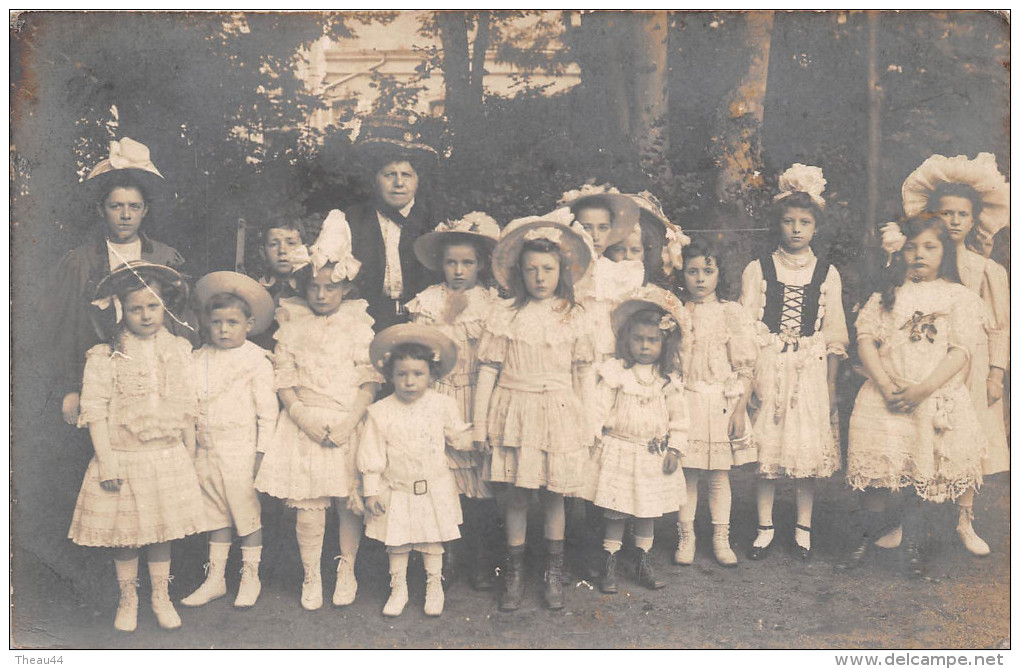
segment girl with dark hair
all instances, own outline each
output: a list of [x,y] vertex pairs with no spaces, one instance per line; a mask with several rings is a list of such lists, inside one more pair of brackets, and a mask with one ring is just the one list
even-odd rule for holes
[[683,248],[683,295],[691,320],[692,332],[683,355],[685,394],[692,419],[688,440],[680,446],[687,487],[687,496],[682,505],[678,519],[678,544],[674,558],[675,563],[686,565],[693,563],[695,552],[694,523],[698,501],[698,483],[703,474],[708,480],[708,497],[713,529],[713,550],[716,561],[723,566],[736,566],[737,558],[730,545],[729,533],[731,498],[729,471],[732,467],[757,461],[757,451],[753,444],[747,409],[753,383],[754,366],[758,353],[752,318],[739,303],[719,300],[716,291],[722,274],[721,253],[711,245],[696,241]]
[[457,348],[454,342],[436,329],[416,324],[400,324],[382,331],[373,341],[369,352],[373,364],[394,388],[394,393],[368,408],[365,427],[358,446],[357,463],[363,478],[366,514],[366,535],[385,544],[388,553],[391,592],[382,613],[393,618],[402,614],[408,600],[406,572],[411,551],[421,553],[426,574],[425,615],[440,616],[446,603],[442,580],[443,543],[460,538],[459,525],[463,522],[457,483],[447,463],[447,449],[471,450],[471,426],[463,420],[457,400],[432,389],[432,383],[450,374],[457,361]]
[[572,277],[583,275],[591,260],[589,248],[582,237],[565,224],[536,218],[511,221],[493,253],[492,267],[496,280],[513,294],[514,302],[504,308],[496,307],[484,327],[478,351],[479,372],[473,416],[476,448],[486,453],[484,468],[487,481],[507,484],[505,521],[508,558],[504,575],[505,591],[500,603],[501,610],[516,610],[520,606],[523,589],[523,570],[529,491],[543,492],[548,559],[545,577],[545,604],[553,610],[564,607],[562,583],[565,520],[564,497],[581,493],[589,451],[595,434],[588,416],[594,401],[594,386],[591,368],[594,352],[585,311],[573,303]]
[[799,558],[806,559],[811,555],[811,526],[815,480],[831,476],[840,466],[838,443],[834,434],[836,424],[835,382],[841,358],[845,358],[848,335],[843,308],[841,282],[837,269],[813,253],[811,244],[821,220],[825,182],[820,169],[797,163],[780,176],[774,223],[779,240],[777,249],[750,263],[743,272],[741,302],[758,322],[760,352],[755,374],[755,394],[758,402],[752,428],[758,448],[759,476],[757,496],[759,527],[748,557],[762,560],[772,547],[774,532],[772,512],[777,478],[786,477],[795,480],[797,511],[795,541]]
[[863,537],[847,566],[858,565],[881,525],[880,509],[889,490],[907,489],[902,526],[910,572],[922,575],[925,567],[920,551],[926,532],[920,501],[942,502],[956,500],[982,483],[981,461],[988,445],[966,388],[966,368],[974,348],[984,345],[992,318],[979,298],[959,283],[955,245],[949,232],[938,216],[924,215],[909,218],[899,231],[894,223],[882,230],[887,251],[893,251],[882,291],[871,296],[857,318],[858,354],[869,377],[856,399],[850,422],[847,479],[852,488],[864,491]]
[[[997,233],[1009,227],[1009,184],[998,170],[994,155],[982,152],[974,160],[962,155],[951,158],[939,155],[931,156],[905,180],[902,189],[904,211],[911,216],[925,211],[941,218],[953,243],[959,277],[964,286],[980,296],[994,317],[994,327],[989,331],[987,343],[976,347],[971,353],[967,386],[988,442],[988,451],[982,462],[984,476],[1009,471],[1009,448],[1004,419],[1004,379],[1009,366],[1009,279],[1004,267],[986,257],[986,250]],[[990,552],[989,546],[975,531],[973,525],[973,490],[967,490],[957,501],[959,512],[957,532],[967,550],[975,555],[984,556]],[[894,532],[880,540],[881,545],[892,547],[898,543],[898,533]]]
[[666,584],[655,576],[650,555],[654,537],[654,519],[677,510],[685,494],[683,472],[679,471],[681,452],[687,442],[688,414],[680,372],[680,349],[682,338],[689,335],[686,314],[676,297],[658,287],[650,286],[638,290],[614,311],[612,321],[617,334],[617,355],[598,366],[599,434],[592,454],[590,499],[603,510],[605,522],[600,590],[605,593],[617,593],[618,587],[616,573],[617,554],[622,547],[626,520],[633,519],[634,541],[639,554],[637,581],[646,588],[659,589]]

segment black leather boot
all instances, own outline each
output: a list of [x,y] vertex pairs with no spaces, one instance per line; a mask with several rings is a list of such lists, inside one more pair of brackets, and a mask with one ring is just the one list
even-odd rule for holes
[[882,512],[861,510],[857,515],[855,538],[850,551],[837,564],[837,569],[847,571],[858,568],[863,562],[874,540],[879,537],[882,526]]
[[645,587],[652,590],[660,589],[666,585],[665,581],[656,578],[652,564],[649,552],[638,548],[639,560],[637,571],[637,579],[640,584]]
[[601,592],[608,594],[614,594],[618,592],[618,583],[616,575],[617,557],[617,553],[612,553],[608,551],[603,551],[604,560],[599,585]]
[[564,606],[564,594],[562,581],[564,569],[564,557],[563,552],[564,542],[560,540],[547,540],[548,547],[547,564],[545,576],[545,583],[544,598],[547,607],[552,610],[561,610]]
[[500,601],[499,609],[503,611],[513,611],[519,609],[523,593],[524,585],[523,578],[525,545],[509,546],[504,575],[504,592]]

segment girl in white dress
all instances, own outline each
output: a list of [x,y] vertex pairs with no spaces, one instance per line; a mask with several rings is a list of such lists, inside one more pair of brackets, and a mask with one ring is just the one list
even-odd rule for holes
[[774,224],[779,238],[778,248],[751,263],[744,269],[740,301],[755,319],[760,349],[755,375],[755,396],[759,404],[754,414],[752,429],[758,446],[759,478],[757,496],[759,531],[748,554],[750,559],[764,559],[774,540],[773,509],[776,479],[783,477],[795,479],[797,515],[795,537],[798,556],[805,560],[811,555],[811,526],[815,481],[832,475],[840,466],[839,448],[832,429],[836,423],[835,382],[840,361],[847,356],[848,335],[842,303],[842,289],[838,271],[823,258],[816,257],[810,245],[820,223],[825,202],[821,195],[826,183],[819,168],[795,164],[780,177]]
[[[887,288],[869,299],[857,318],[859,356],[869,378],[857,396],[850,422],[847,472],[848,484],[872,497],[885,497],[889,490],[907,489],[903,523],[911,572],[921,574],[924,568],[919,549],[925,533],[918,498],[937,503],[954,500],[982,484],[982,460],[988,445],[966,387],[967,365],[974,349],[986,344],[990,316],[979,297],[958,283],[954,243],[938,216],[923,215],[906,220],[901,234],[892,223],[882,231],[888,247],[903,246],[893,254],[887,277]],[[852,559],[859,563],[869,542],[863,540]],[[869,530],[879,524],[873,511],[866,519]]]
[[544,596],[547,607],[558,610],[564,606],[562,583],[565,516],[563,497],[581,494],[589,451],[594,439],[594,428],[589,413],[594,406],[594,386],[591,365],[595,356],[583,308],[573,304],[572,276],[583,275],[590,261],[590,252],[584,240],[564,223],[534,218],[511,221],[493,253],[493,272],[498,282],[513,293],[514,303],[495,310],[484,328],[478,354],[479,374],[474,413],[474,438],[477,448],[486,452],[485,473],[488,481],[508,484],[505,515],[508,553],[501,610],[517,610],[523,593],[523,570],[529,491],[542,490],[545,509],[545,531],[548,553]]
[[[492,251],[499,237],[500,229],[495,220],[481,212],[473,212],[456,221],[442,223],[433,231],[415,240],[415,254],[424,267],[444,275],[444,282],[430,286],[405,306],[415,324],[434,327],[455,342],[458,354],[455,368],[442,379],[437,379],[434,387],[437,392],[453,397],[457,402],[463,417],[471,423],[478,372],[477,351],[483,326],[494,304],[500,301],[495,290],[487,286]],[[463,499],[464,539],[470,546],[470,557],[455,560],[453,546],[448,546],[444,556],[444,577],[448,583],[455,577],[455,562],[472,562],[471,583],[478,590],[488,590],[494,587],[495,568],[489,562],[483,541],[496,511],[492,490],[482,477],[482,453],[449,449],[446,455]]]
[[[983,475],[987,476],[1009,470],[1009,449],[1004,420],[1003,381],[1009,366],[1009,279],[1004,267],[985,257],[985,247],[1000,229],[1009,226],[1009,184],[998,170],[994,155],[981,152],[974,160],[961,155],[951,158],[939,155],[932,155],[905,180],[902,189],[904,211],[909,217],[925,211],[943,218],[956,249],[957,266],[962,284],[982,298],[994,317],[994,327],[989,331],[987,345],[981,345],[972,351],[967,386],[988,442],[988,451],[982,462]],[[983,556],[990,552],[988,544],[978,536],[973,527],[974,490],[968,490],[956,500],[959,510],[957,532],[965,547],[974,555]],[[895,536],[886,545],[897,543]]]
[[406,573],[411,550],[421,553],[426,574],[425,615],[440,616],[446,602],[442,584],[443,543],[460,538],[459,525],[463,522],[457,483],[447,461],[448,449],[472,450],[470,425],[463,421],[456,399],[429,388],[434,381],[449,375],[457,360],[456,344],[437,330],[415,324],[401,324],[386,329],[373,340],[370,354],[374,365],[394,387],[394,393],[369,407],[366,425],[359,444],[357,460],[363,481],[367,517],[366,535],[387,545],[391,593],[383,610],[383,616],[399,617],[408,601]]
[[690,318],[692,331],[682,355],[686,397],[691,416],[691,427],[688,441],[680,447],[688,493],[678,517],[678,544],[674,560],[677,564],[688,565],[693,562],[695,551],[694,523],[698,501],[698,484],[703,475],[708,481],[708,498],[713,529],[713,550],[716,561],[723,566],[735,567],[738,560],[730,545],[729,534],[731,499],[729,472],[730,468],[757,461],[757,451],[752,442],[747,406],[752,387],[757,350],[753,321],[743,306],[736,302],[719,300],[716,291],[723,269],[720,263],[720,251],[707,244],[695,242],[683,248],[683,274],[685,307]]
[[120,631],[135,631],[137,623],[137,583],[139,551],[145,548],[152,588],[151,605],[161,628],[178,629],[182,623],[169,598],[171,541],[207,530],[198,478],[193,466],[197,406],[192,374],[191,343],[164,328],[164,313],[174,316],[166,306],[174,296],[186,295],[186,284],[176,270],[144,261],[133,261],[107,276],[97,287],[95,305],[105,308],[116,305],[120,320],[109,344],[98,344],[87,352],[80,405],[79,426],[88,428],[95,453],[84,476],[68,536],[76,545],[112,548],[121,597],[113,626]]
[[604,511],[603,564],[599,587],[603,593],[617,593],[616,565],[627,519],[633,518],[634,541],[639,554],[637,581],[648,589],[659,589],[666,584],[655,576],[649,554],[653,544],[655,519],[677,510],[685,494],[683,471],[679,471],[681,452],[687,442],[688,414],[679,368],[681,339],[690,334],[682,304],[671,294],[654,285],[637,290],[612,313],[613,324],[617,334],[617,356],[599,365],[597,390],[599,402],[600,436],[593,450],[593,502]]
[[350,234],[345,218],[311,248],[312,263],[298,275],[305,298],[283,298],[277,311],[275,385],[283,405],[271,445],[266,450],[255,484],[256,489],[282,500],[296,510],[296,534],[304,570],[301,604],[307,611],[322,607],[321,558],[327,510],[336,502],[339,519],[339,560],[333,603],[338,607],[354,602],[357,590],[354,566],[363,526],[358,509],[355,461],[356,430],[383,379],[369,362],[369,346],[374,336],[367,301],[344,299],[361,265],[351,254]]

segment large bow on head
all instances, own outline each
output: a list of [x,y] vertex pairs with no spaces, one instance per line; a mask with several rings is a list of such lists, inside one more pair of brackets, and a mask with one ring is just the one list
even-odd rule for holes
[[361,264],[353,255],[351,231],[345,215],[340,210],[332,210],[323,223],[322,228],[316,241],[310,248],[310,259],[316,273],[329,263],[335,264],[330,277],[333,282],[348,281],[353,280],[360,270]]

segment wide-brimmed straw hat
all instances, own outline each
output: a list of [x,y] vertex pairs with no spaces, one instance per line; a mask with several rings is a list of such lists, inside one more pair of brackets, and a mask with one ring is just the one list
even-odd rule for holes
[[576,281],[583,277],[592,260],[592,254],[588,244],[581,235],[563,223],[539,217],[527,217],[511,221],[506,227],[501,238],[494,248],[492,256],[492,269],[494,278],[503,288],[510,289],[510,277],[514,268],[518,263],[523,245],[527,240],[545,239],[558,245],[560,249],[570,264],[573,279]]
[[982,211],[975,222],[983,235],[990,239],[1003,228],[1009,226],[1010,206],[1010,195],[1009,184],[997,168],[995,155],[983,151],[973,160],[962,154],[951,158],[937,154],[930,156],[904,180],[901,191],[904,213],[909,217],[926,211],[929,206],[929,198],[938,187],[952,183],[967,185],[976,191],[982,203]]
[[156,282],[175,291],[175,296],[186,297],[188,288],[183,276],[176,270],[167,266],[143,260],[135,260],[122,265],[117,268],[99,282],[93,296],[93,300],[101,300],[114,296],[123,291],[150,284]]
[[422,138],[422,120],[420,115],[408,110],[397,110],[385,115],[381,114],[369,116],[362,121],[355,148],[363,160],[372,164],[407,158],[419,161],[424,167],[433,167],[439,164],[439,152]]
[[434,271],[440,271],[442,264],[441,254],[444,245],[452,242],[463,241],[476,244],[483,249],[486,256],[490,256],[500,237],[500,228],[496,220],[482,212],[471,212],[460,219],[441,223],[432,231],[421,236],[415,241],[414,250],[416,256],[423,266]]
[[110,142],[109,156],[94,166],[89,172],[86,178],[86,185],[97,197],[116,176],[128,174],[145,188],[150,199],[156,197],[165,185],[165,179],[151,160],[149,148],[145,145],[126,137]]
[[434,358],[438,363],[437,378],[446,377],[457,363],[457,346],[451,339],[435,328],[418,324],[407,323],[390,326],[376,335],[370,345],[369,353],[373,366],[381,372],[390,358],[393,349],[398,345],[410,343],[420,344],[432,350]]
[[203,312],[208,300],[216,294],[227,293],[238,296],[248,304],[255,322],[249,336],[259,335],[271,326],[274,318],[275,303],[268,291],[257,281],[245,275],[230,271],[215,271],[204,276],[195,284],[194,299]]
[[[182,274],[170,267],[142,260],[137,260],[123,264],[101,280],[97,286],[91,304],[98,310],[89,313],[97,333],[103,339],[108,339],[112,334],[112,328],[121,321],[123,306],[120,302],[118,294],[157,284],[161,286],[160,300],[164,308],[173,318],[189,329],[191,326],[179,320],[173,312],[182,310],[187,303],[188,293],[188,286]],[[109,317],[111,308],[114,315]]]
[[615,188],[607,184],[596,186],[585,184],[582,188],[564,193],[559,200],[559,204],[568,207],[576,218],[577,212],[587,207],[594,206],[604,207],[610,210],[612,218],[612,229],[606,244],[607,248],[621,241],[632,233],[640,218],[640,210],[638,205],[631,196],[622,194]]
[[684,332],[689,329],[690,321],[689,315],[678,298],[670,292],[654,285],[646,285],[637,289],[615,308],[611,315],[611,321],[614,334],[618,335],[620,330],[630,317],[641,310],[651,310],[660,312],[664,316],[668,316],[672,322]]

